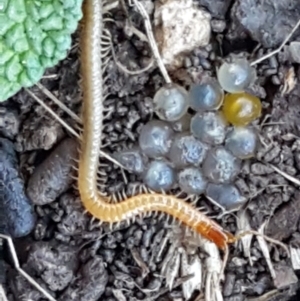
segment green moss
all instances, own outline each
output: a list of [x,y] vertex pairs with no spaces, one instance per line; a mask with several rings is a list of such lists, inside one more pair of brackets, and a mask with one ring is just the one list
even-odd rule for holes
[[15,94],[23,87],[29,87],[38,82],[43,75],[46,68],[55,66],[58,62],[66,57],[71,45],[71,35],[76,29],[79,21],[82,17],[82,13],[81,8],[83,0],[4,0],[1,1],[0,15],[0,102],[6,100]]

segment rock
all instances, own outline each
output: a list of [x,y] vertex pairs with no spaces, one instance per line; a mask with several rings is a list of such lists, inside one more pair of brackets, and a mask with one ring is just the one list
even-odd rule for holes
[[292,268],[286,265],[278,264],[274,266],[276,273],[276,278],[274,279],[274,283],[277,289],[282,289],[298,282],[298,279]]
[[108,281],[108,274],[106,270],[102,257],[96,256],[83,265],[80,270],[77,277],[73,279],[74,281],[62,295],[59,300],[60,301],[66,300],[75,301],[93,301],[107,299],[105,298],[100,298],[104,292]]
[[281,241],[291,236],[297,229],[297,225],[299,220],[300,200],[300,193],[296,192],[293,198],[287,203],[278,210],[272,217],[266,228],[266,235]]
[[36,221],[36,215],[34,211],[33,205],[25,194],[24,183],[19,173],[17,156],[12,142],[8,139],[0,138],[0,225],[1,233],[9,235],[13,237],[22,237],[28,235],[34,228]]
[[59,196],[68,189],[73,181],[73,177],[75,176],[75,172],[74,165],[75,165],[78,153],[78,144],[76,140],[68,138],[61,142],[47,158],[35,169],[28,182],[27,193],[33,202],[38,205],[44,205],[53,202]]
[[28,265],[34,270],[37,275],[39,275],[48,286],[51,291],[61,291],[68,287],[68,286],[74,278],[75,272],[78,267],[78,259],[74,248],[70,246],[57,243],[47,242],[36,242],[31,249],[29,255],[28,261]]
[[211,27],[210,22],[211,18],[210,14],[194,6],[192,0],[167,0],[162,4],[158,1],[155,8],[154,20],[155,28],[155,36],[161,55],[163,62],[167,65],[168,69],[176,68],[182,64],[182,59],[179,55],[191,51],[198,47],[205,47],[209,43],[211,32]]
[[227,11],[232,1],[233,0],[213,0],[215,1],[207,0],[198,0],[198,3],[202,6],[206,8],[210,12],[213,17],[224,18]]
[[298,63],[300,63],[300,42],[296,41],[292,42],[291,42],[288,48],[289,50],[290,55],[293,62]]
[[[277,47],[281,44],[291,31],[298,21],[300,13],[300,8],[298,0],[237,0],[231,11],[232,18],[238,22],[250,35],[253,39],[268,48]],[[299,35],[299,30],[297,32]]]

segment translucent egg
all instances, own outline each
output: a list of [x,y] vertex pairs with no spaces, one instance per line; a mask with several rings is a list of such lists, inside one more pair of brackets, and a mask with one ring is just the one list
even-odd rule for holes
[[223,101],[224,97],[224,93],[220,85],[216,82],[207,82],[209,83],[204,83],[196,85],[192,85],[189,91],[189,103],[191,108],[196,111],[203,112],[203,111],[216,110],[220,107]]
[[146,163],[147,163],[147,157],[143,156],[140,150],[136,148],[129,150],[124,150],[114,154],[114,158],[119,162],[129,171],[138,174],[144,172]]
[[235,210],[240,208],[247,200],[246,198],[242,196],[236,186],[229,184],[219,184],[209,183],[207,186],[206,191],[206,195],[210,198],[212,199],[227,210]]
[[178,120],[172,123],[172,127],[175,132],[181,132],[188,131],[190,128],[190,124],[192,116],[193,115],[186,113],[188,114],[186,114]]
[[219,184],[224,183],[229,183],[233,181],[238,174],[240,170],[241,166],[241,161],[224,148],[220,146],[212,149],[208,153],[204,161],[202,166],[204,175],[212,182]]
[[176,176],[175,172],[171,166],[166,162],[165,161],[161,161],[155,160],[157,161],[152,161],[149,165],[144,175],[143,180],[146,185],[151,189],[155,191],[159,191],[163,190],[166,191],[170,189],[173,185],[175,182]]
[[164,121],[158,120],[152,120],[143,126],[139,138],[139,145],[144,154],[145,154],[151,158],[155,158],[165,156],[168,152],[170,148],[173,139],[174,133],[173,128],[172,130],[171,125]]
[[223,143],[226,133],[226,126],[227,124],[222,113],[216,112],[208,112],[204,113],[198,113],[192,118],[190,130],[193,135],[200,140],[205,143],[216,145]]
[[181,133],[176,135],[170,149],[169,158],[172,162],[176,168],[181,168],[191,164],[192,165],[199,165],[203,161],[207,151],[207,146],[197,139],[190,134],[186,132],[187,133]]
[[168,84],[159,89],[156,93],[153,99],[154,105],[154,110],[160,119],[168,121],[174,121],[179,120],[182,116],[186,114],[189,106],[188,99],[188,92],[182,87],[176,84],[172,83],[173,84]]
[[254,96],[247,93],[239,93],[237,94],[228,94],[224,97],[224,101],[223,105],[222,110],[227,121],[232,124],[236,126],[243,126],[248,124],[261,116],[262,106],[260,99]]
[[247,159],[253,157],[257,148],[258,138],[256,133],[253,129],[249,128],[240,127],[236,127],[231,130],[227,136],[225,142],[225,147],[235,156],[241,159]]
[[182,191],[187,193],[190,194],[200,194],[204,192],[207,185],[207,181],[200,170],[198,168],[192,167],[187,167],[179,172],[178,175],[178,182],[180,187]]
[[255,79],[255,70],[251,67],[249,62],[245,59],[236,59],[231,63],[224,62],[219,69],[217,73],[218,80],[222,88],[226,91],[232,93],[239,93],[244,91]]

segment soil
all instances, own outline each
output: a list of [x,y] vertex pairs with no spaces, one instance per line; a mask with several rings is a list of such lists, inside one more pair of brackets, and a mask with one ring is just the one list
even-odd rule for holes
[[[63,145],[65,139],[75,139],[24,90],[0,105],[0,136],[13,142],[18,158],[18,167],[14,167],[14,178],[10,181],[17,181],[25,187],[22,191],[6,190],[7,196],[0,206],[11,206],[12,210],[20,210],[18,201],[11,200],[16,192],[21,199],[27,194],[34,203],[35,215],[28,215],[28,225],[36,218],[33,229],[29,235],[13,239],[22,268],[58,300],[90,301],[95,300],[117,301],[130,300],[185,300],[182,284],[185,280],[177,270],[173,271],[173,285],[169,291],[170,280],[162,277],[166,265],[178,245],[190,260],[196,254],[201,259],[207,257],[202,250],[187,247],[186,236],[178,234],[178,228],[165,217],[139,217],[129,226],[125,223],[111,230],[107,225],[100,225],[84,213],[70,169],[74,152]],[[298,81],[300,69],[290,54],[288,44],[280,53],[256,65],[258,77],[255,85],[249,91],[263,100],[263,115],[257,124],[259,128],[262,142],[256,158],[245,163],[236,184],[249,200],[247,212],[251,228],[257,229],[269,218],[265,233],[271,237],[296,248],[300,248],[300,201],[299,186],[272,169],[269,164],[296,178],[300,176],[300,85]],[[213,34],[209,45],[184,55],[184,65],[170,73],[173,82],[186,86],[204,76],[215,76],[215,70],[223,59],[238,54],[253,60],[272,50],[281,43],[300,17],[298,1],[249,1],[239,0],[215,1],[197,0],[211,14]],[[159,70],[155,66],[139,75],[127,75],[111,60],[107,68],[109,95],[105,102],[107,113],[103,138],[103,151],[111,154],[134,146],[142,125],[153,117],[152,98],[155,92],[164,82]],[[231,246],[222,293],[226,301],[262,300],[267,301],[299,300],[296,293],[300,286],[294,277],[300,274],[292,268],[291,260],[281,248],[269,244],[270,257],[279,276],[273,281],[265,259],[256,239],[253,239],[250,252],[253,263],[251,267],[240,245]],[[67,58],[57,66],[48,70],[40,82],[69,108],[80,117],[81,97],[79,82],[78,37],[76,32],[73,38],[73,46]],[[130,70],[143,69],[151,56],[149,45],[126,31],[127,25],[124,11],[120,7],[113,12],[114,23],[109,26],[118,60]],[[14,269],[7,243],[0,241],[0,281],[6,290],[8,300],[28,300],[41,301],[46,299]],[[135,186],[142,183],[136,175],[125,172],[128,184],[124,180],[124,175],[117,166],[103,158],[101,177],[101,187],[110,194],[124,190],[129,196]],[[234,234],[238,228],[234,215],[220,215],[221,210],[202,197],[196,205],[202,207],[226,229]],[[61,109],[56,106],[38,87],[32,87],[31,91],[48,105],[66,122],[76,129],[79,125]],[[23,223],[25,219],[18,220],[18,213],[0,220],[1,231],[11,234],[9,227]],[[133,25],[144,33],[143,21],[139,14],[129,9],[128,14]],[[1,180],[6,186],[9,156],[4,156],[0,165]],[[195,290],[189,300],[202,300],[199,291]],[[293,37],[293,41],[300,41],[299,29]],[[274,17],[276,13],[276,24],[272,25]],[[254,2],[259,6],[253,11]],[[250,10],[255,16],[246,14]],[[281,31],[276,28],[284,25]],[[8,201],[15,204],[7,205]]]

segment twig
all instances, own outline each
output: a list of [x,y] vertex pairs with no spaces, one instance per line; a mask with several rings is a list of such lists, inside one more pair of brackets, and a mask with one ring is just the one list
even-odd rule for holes
[[[40,99],[32,92],[29,89],[25,88],[25,91],[33,98],[43,107],[63,126],[72,134],[78,139],[80,139],[81,138],[79,134],[69,125],[64,121],[50,108]],[[106,153],[100,150],[100,155],[104,157],[108,160],[120,167],[124,169],[126,169],[123,165]]]
[[129,5],[131,6],[135,5],[144,19],[144,23],[147,34],[148,40],[149,38],[149,43],[158,66],[164,78],[166,83],[169,84],[172,82],[165,67],[164,63],[163,63],[156,43],[154,38],[150,21],[149,17],[144,7],[139,1],[135,0],[129,0]]
[[42,84],[38,83],[35,85],[48,97],[64,111],[73,119],[80,124],[82,124],[82,120],[72,111],[56,97],[47,89],[42,85]]
[[2,285],[1,283],[0,285],[0,301],[8,301],[7,296],[6,298],[6,294]]
[[281,175],[285,178],[298,186],[300,186],[300,180],[286,173],[275,166],[269,163],[268,162],[268,166],[272,168],[273,170]]
[[29,89],[25,88],[25,91],[47,111],[63,126],[72,134],[77,138],[80,139],[80,135],[69,125],[64,121],[50,108],[40,99],[32,92]]
[[55,299],[44,289],[30,276],[20,267],[19,261],[17,257],[16,251],[11,237],[3,234],[0,234],[0,238],[5,239],[8,243],[9,248],[15,268],[26,280],[44,295],[48,300],[52,301],[56,301],[56,299]]
[[292,30],[288,35],[280,46],[275,50],[267,54],[251,63],[250,65],[253,66],[263,61],[280,52],[285,45],[289,40],[300,25],[300,18],[299,20],[296,24]]

